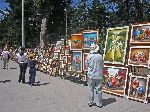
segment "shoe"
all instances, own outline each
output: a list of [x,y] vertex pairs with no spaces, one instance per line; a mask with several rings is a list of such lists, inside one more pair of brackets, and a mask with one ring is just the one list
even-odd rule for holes
[[98,108],[102,108],[104,106],[97,106]]
[[88,106],[91,107],[93,106],[93,103],[88,103]]

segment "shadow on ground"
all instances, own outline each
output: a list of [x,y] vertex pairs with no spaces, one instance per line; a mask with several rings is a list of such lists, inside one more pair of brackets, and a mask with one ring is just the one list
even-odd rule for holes
[[33,86],[39,86],[44,85],[48,85],[50,83],[40,83],[40,81],[36,81],[38,82],[35,82]]
[[12,81],[10,80],[3,80],[5,81],[0,81],[0,83],[6,83]]
[[114,98],[109,98],[107,99],[102,99],[103,105],[104,106],[106,106],[115,102],[116,102],[116,99]]

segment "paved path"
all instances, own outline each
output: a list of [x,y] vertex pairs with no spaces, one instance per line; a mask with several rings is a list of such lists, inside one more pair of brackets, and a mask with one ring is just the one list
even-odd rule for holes
[[[150,112],[150,104],[145,104],[138,102],[126,99],[125,99],[107,94],[103,93],[103,101],[104,107],[100,109],[95,106],[91,107],[88,107],[87,102],[88,102],[87,97],[87,86],[83,86],[82,84],[78,84],[71,82],[68,80],[64,80],[59,77],[55,77],[44,74],[40,72],[37,72],[37,75],[36,80],[37,84],[36,85],[32,87],[27,84],[21,84],[17,83],[18,77],[18,70],[19,72],[18,65],[14,62],[10,62],[9,66],[9,70],[6,70],[0,69],[0,112]],[[26,83],[28,80],[28,73],[27,71],[26,78]],[[0,67],[2,67],[2,63],[0,60]]]

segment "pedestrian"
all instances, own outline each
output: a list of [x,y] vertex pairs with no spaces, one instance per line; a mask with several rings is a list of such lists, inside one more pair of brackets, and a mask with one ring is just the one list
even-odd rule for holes
[[25,75],[28,64],[27,54],[25,52],[25,48],[23,47],[20,48],[20,53],[17,53],[17,62],[19,63],[20,71],[19,78],[18,82],[20,83],[22,80],[22,83],[25,83]]
[[6,49],[8,48],[4,48],[4,49],[1,54],[3,62],[3,69],[6,69],[6,66],[8,70],[8,64],[10,56],[10,52]]
[[29,66],[29,85],[33,86],[35,82],[36,71],[36,67],[37,61],[36,61],[34,56],[32,53],[29,57],[28,68]]
[[102,57],[102,55],[98,53],[99,48],[96,44],[95,46],[95,43],[92,43],[90,47],[90,53],[87,57],[86,62],[88,69],[88,74],[87,72],[88,78],[88,95],[89,99],[88,102],[89,107],[92,107],[93,106],[94,98],[94,89],[96,89],[96,95],[97,93],[96,102],[97,107],[98,107],[102,108],[103,104],[102,106],[102,85],[103,73],[103,69],[104,63]]

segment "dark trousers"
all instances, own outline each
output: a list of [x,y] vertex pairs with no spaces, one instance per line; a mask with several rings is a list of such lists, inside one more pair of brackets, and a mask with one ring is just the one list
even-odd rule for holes
[[19,63],[20,71],[19,79],[18,82],[20,83],[22,80],[22,83],[25,83],[25,75],[27,67],[27,64],[25,63]]
[[30,76],[29,77],[29,84],[34,84],[35,80],[36,72],[36,68],[32,68],[32,70],[30,67],[29,72]]

